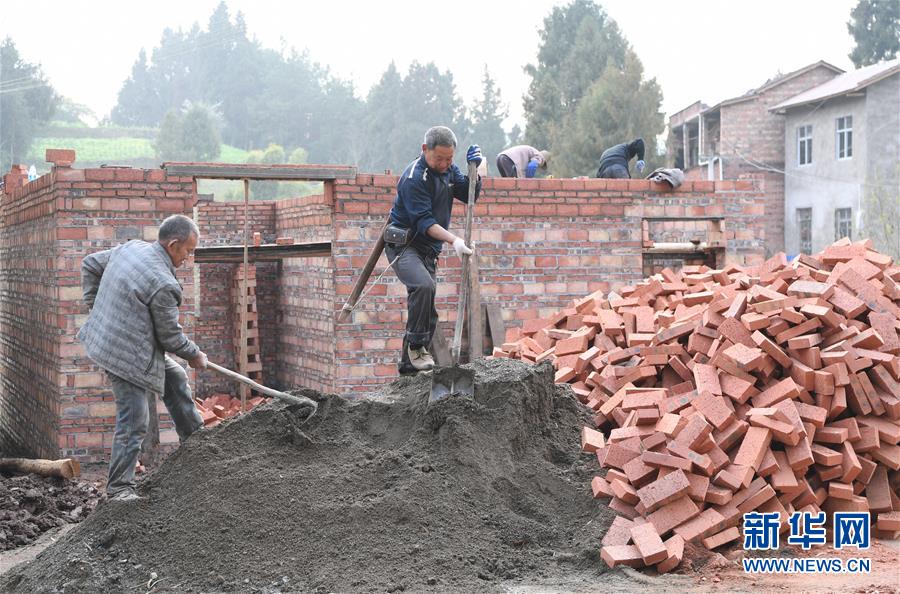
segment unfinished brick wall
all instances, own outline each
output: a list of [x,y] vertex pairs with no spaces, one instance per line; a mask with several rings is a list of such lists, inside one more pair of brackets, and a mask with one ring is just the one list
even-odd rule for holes
[[[239,265],[229,263],[225,264],[203,263],[198,265],[200,283],[197,295],[197,335],[205,338],[201,347],[211,360],[230,369],[238,369],[233,341],[239,325],[236,317],[237,305],[232,295],[235,272]],[[242,202],[215,202],[201,199],[196,206],[196,221],[201,231],[200,246],[243,245],[243,227],[244,207]],[[278,276],[278,264],[273,262],[256,263],[258,309],[260,313],[261,352],[264,370],[275,370],[278,360],[278,346],[275,337],[279,323],[277,314]],[[260,232],[263,242],[275,243],[275,201],[252,201],[249,205],[250,234]],[[198,376],[198,397],[205,397],[215,393],[238,394],[238,387],[234,381],[212,371],[199,371]]]
[[58,444],[53,429],[58,422],[60,382],[58,360],[61,349],[59,321],[55,305],[59,297],[57,263],[58,259],[57,232],[66,237],[66,232],[58,229],[53,215],[57,206],[49,176],[40,178],[19,189],[12,189],[15,182],[9,174],[6,178],[6,188],[13,191],[2,195],[3,232],[0,236],[0,261],[2,265],[0,276],[0,402],[0,450],[6,455],[28,454],[49,457],[56,452]]
[[[83,460],[99,460],[110,447],[115,417],[114,400],[105,374],[87,358],[75,336],[87,314],[82,302],[80,267],[85,254],[109,248],[131,239],[155,240],[159,222],[173,213],[191,214],[193,186],[192,179],[167,176],[164,171],[123,168],[75,169],[57,166],[48,174],[20,188],[11,187],[2,197],[2,271],[0,275],[0,342],[2,346],[0,408],[0,451],[47,457],[76,456]],[[181,320],[190,333],[193,323],[191,312],[192,275],[183,269],[178,275],[185,288],[185,310]],[[177,441],[169,419],[162,415],[160,425],[163,444]]]
[[[527,317],[545,315],[594,290],[610,290],[642,279],[641,221],[643,217],[723,216],[726,220],[727,262],[754,264],[764,261],[764,198],[753,181],[687,182],[676,192],[643,180],[524,180],[488,178],[476,213],[473,235],[480,261],[482,300],[502,305],[507,323],[519,324]],[[390,272],[354,315],[351,323],[335,326],[336,391],[343,393],[357,393],[394,378],[405,316],[405,289]],[[334,220],[335,311],[349,295],[358,271],[386,217],[395,193],[396,177],[359,175],[355,181],[335,181]],[[443,323],[454,322],[459,260],[445,253],[438,263],[439,282],[437,304]],[[459,232],[464,209],[461,204],[456,207],[453,229]],[[383,257],[375,274],[386,264]]]
[[[283,387],[306,387],[333,391],[335,374],[334,355],[334,315],[332,309],[334,290],[334,282],[331,258],[291,258],[283,260],[281,267],[278,301],[280,324],[276,335],[278,354],[278,379]],[[276,228],[278,236],[291,237],[297,242],[332,241],[334,236],[331,184],[327,184],[323,194],[276,202]]]
[[[109,450],[114,423],[114,403],[104,374],[88,360],[74,336],[86,317],[81,304],[80,263],[85,254],[134,238],[155,239],[159,221],[173,212],[196,213],[204,245],[241,244],[243,235],[242,204],[195,202],[192,179],[169,176],[162,170],[56,168],[51,174],[3,197],[3,275],[2,344],[4,359],[0,425],[3,451],[76,456],[83,460],[100,460]],[[677,192],[642,180],[524,180],[488,178],[476,211],[474,239],[480,257],[483,301],[502,305],[505,320],[513,326],[532,316],[545,315],[594,290],[610,291],[643,278],[642,222],[643,218],[724,216],[728,262],[750,265],[764,258],[764,197],[755,181],[687,182]],[[298,242],[331,241],[331,258],[297,258],[257,265],[265,383],[284,388],[304,386],[356,396],[394,378],[405,318],[405,290],[390,270],[345,325],[334,321],[365,261],[395,197],[396,176],[358,175],[355,179],[326,182],[323,195],[251,204],[253,227],[269,243],[277,236],[291,236]],[[185,289],[184,326],[212,358],[233,365],[235,321],[229,300],[234,264],[205,264],[178,272]],[[439,261],[438,309],[446,332],[455,315],[460,261],[446,253]],[[206,371],[196,377],[198,396],[223,391],[234,393],[237,387]],[[166,416],[161,417],[164,443],[176,440]],[[696,233],[696,229],[667,228],[659,228],[672,237]],[[465,207],[458,203],[452,229],[459,232]],[[383,257],[374,271],[376,277],[387,264]],[[194,317],[195,298],[199,290],[199,318]]]

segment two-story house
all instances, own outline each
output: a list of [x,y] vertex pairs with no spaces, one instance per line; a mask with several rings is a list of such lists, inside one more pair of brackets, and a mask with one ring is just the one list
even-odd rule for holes
[[709,107],[698,101],[670,117],[668,143],[669,165],[683,169],[688,180],[756,178],[762,184],[766,197],[765,216],[767,220],[765,242],[768,255],[784,249],[783,215],[784,211],[784,144],[785,130],[784,117],[771,111],[772,107],[801,92],[826,82],[843,73],[841,69],[826,62],[820,61],[792,72],[777,76],[743,95],[728,99]]
[[869,236],[881,251],[900,257],[900,58],[846,73],[780,102],[769,109],[772,114],[783,114],[785,133],[783,142],[785,185],[785,248],[789,254],[817,252],[837,239],[848,237],[854,240]]

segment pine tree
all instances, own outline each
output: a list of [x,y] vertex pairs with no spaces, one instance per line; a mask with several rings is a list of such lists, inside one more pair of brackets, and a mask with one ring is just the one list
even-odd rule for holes
[[0,45],[0,132],[0,171],[5,172],[9,170],[11,164],[23,162],[37,133],[50,119],[61,100],[44,76],[40,67],[23,60],[11,38],[7,37]]
[[662,98],[659,86],[654,79],[644,81],[641,63],[630,49],[626,54],[624,69],[610,62],[601,77],[591,85],[573,114],[568,117],[554,135],[552,143],[555,156],[551,166],[555,175],[566,177],[585,175],[593,176],[598,169],[600,156],[605,148],[640,137],[645,140],[646,148],[645,161],[651,169],[656,166],[656,138],[664,130],[664,116],[660,109]]
[[500,151],[506,148],[507,140],[502,124],[508,113],[507,109],[502,100],[500,91],[485,66],[482,81],[482,96],[472,110],[472,141],[480,145],[489,165],[493,163]]
[[847,24],[849,33],[854,37],[856,44],[849,57],[857,68],[878,63],[882,61],[894,59],[900,51],[900,2],[896,0],[860,0],[851,12],[851,19]]
[[555,130],[561,126],[566,115],[574,112],[587,90],[601,75],[609,62],[620,68],[624,67],[625,52],[628,45],[615,22],[610,19],[602,8],[591,0],[573,0],[569,5],[555,8],[544,21],[544,26],[540,33],[541,40],[537,65],[528,65],[525,70],[532,78],[524,103],[527,123],[525,136],[528,143],[538,147],[548,147]]

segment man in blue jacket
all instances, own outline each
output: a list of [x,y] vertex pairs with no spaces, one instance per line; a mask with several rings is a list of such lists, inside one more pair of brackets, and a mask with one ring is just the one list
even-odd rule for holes
[[[469,179],[452,161],[458,140],[449,128],[435,125],[426,132],[422,146],[422,154],[405,168],[398,182],[397,193],[390,215],[391,227],[406,231],[406,237],[400,238],[395,235],[385,245],[385,252],[397,276],[408,290],[408,316],[399,369],[400,374],[416,373],[434,368],[434,360],[428,349],[438,322],[438,314],[435,306],[436,282],[436,262],[444,243],[451,244],[458,256],[473,254],[463,239],[448,231],[453,198],[467,204]],[[479,165],[483,159],[478,145],[470,145],[466,157],[467,162]],[[476,199],[480,189],[480,177],[476,186]]]

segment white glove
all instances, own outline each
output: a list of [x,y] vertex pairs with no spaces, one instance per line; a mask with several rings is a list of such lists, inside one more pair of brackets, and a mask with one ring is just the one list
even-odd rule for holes
[[462,238],[458,237],[453,241],[453,247],[460,258],[464,255],[473,255],[473,250],[467,246]]

